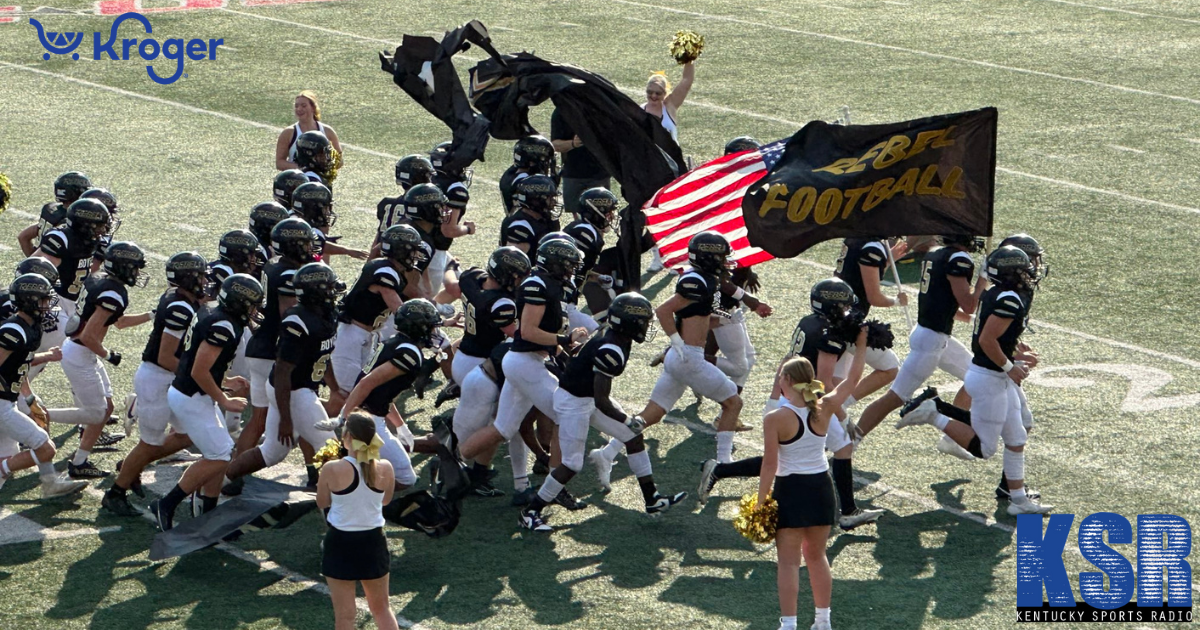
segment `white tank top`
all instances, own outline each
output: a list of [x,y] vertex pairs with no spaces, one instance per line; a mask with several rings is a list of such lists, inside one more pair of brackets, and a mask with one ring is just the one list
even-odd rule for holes
[[799,421],[798,433],[790,441],[780,443],[777,476],[784,476],[796,474],[813,474],[828,471],[828,463],[824,453],[826,436],[813,433],[808,421],[809,412],[806,407],[798,407],[785,400],[781,402],[780,408],[789,410],[796,415]]
[[[664,129],[668,131],[673,140],[678,141],[677,125],[670,115],[665,102],[662,107],[663,115],[660,120],[661,123]],[[646,109],[644,105],[642,109]]]
[[[292,126],[293,132],[293,137],[289,148],[288,157],[288,161],[295,162],[296,152],[296,145],[298,138],[303,132],[301,130],[298,122]],[[326,127],[322,122],[317,121],[318,128],[317,130],[328,135],[326,132]]]
[[384,493],[370,488],[362,479],[358,463],[353,456],[348,456],[343,459],[353,465],[354,477],[352,483],[344,490],[332,492],[332,503],[327,519],[329,525],[343,531],[365,531],[383,527],[385,521],[382,515],[382,501]]

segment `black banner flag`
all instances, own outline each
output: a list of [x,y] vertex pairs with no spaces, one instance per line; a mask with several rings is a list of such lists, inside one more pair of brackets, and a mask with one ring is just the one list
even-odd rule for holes
[[956,234],[990,236],[992,231],[997,115],[995,107],[884,125],[836,125],[814,120],[788,140],[784,153],[766,177],[745,195],[742,207],[749,243],[777,257],[794,257],[819,242],[837,238]]

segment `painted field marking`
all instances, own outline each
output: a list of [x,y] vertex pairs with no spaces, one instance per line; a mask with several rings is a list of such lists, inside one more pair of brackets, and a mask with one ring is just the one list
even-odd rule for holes
[[1091,9],[1099,11],[1121,13],[1143,17],[1175,21],[1194,24],[1200,24],[1200,19],[1193,19],[1142,12],[1119,8],[1094,5],[1064,0],[1045,0],[1045,1]]
[[197,233],[205,233],[207,230],[201,227],[189,224],[183,223],[175,223],[175,227],[188,232]]
[[309,47],[311,45],[308,43],[291,40],[284,40],[284,43],[305,47]]
[[1119,151],[1143,154],[1147,152],[1144,150],[1138,149],[1121,145],[1111,144],[1107,144],[1106,146],[1111,149]]
[[0,546],[30,542],[54,540],[83,536],[96,536],[121,531],[121,526],[112,526],[100,528],[57,529],[47,528],[28,518],[4,508],[0,507]]

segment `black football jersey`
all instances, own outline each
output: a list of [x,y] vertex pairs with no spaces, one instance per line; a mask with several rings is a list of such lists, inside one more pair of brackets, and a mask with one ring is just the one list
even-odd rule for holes
[[111,326],[124,314],[129,303],[126,285],[104,274],[88,277],[80,297],[81,306],[76,315],[78,325],[65,331],[71,339],[78,339],[91,317],[95,316],[104,317],[106,326]]
[[979,343],[979,336],[988,318],[993,316],[1011,319],[1011,324],[998,340],[1005,357],[1011,361],[1016,351],[1018,341],[1025,328],[1028,309],[1019,295],[1014,291],[994,286],[986,290],[981,297],[979,309],[972,338],[973,364],[995,371],[1002,371],[1002,368],[991,360],[982,349]]
[[219,294],[220,288],[225,279],[235,274],[233,270],[228,264],[218,260],[208,263],[208,278],[210,291],[209,300],[216,300]]
[[268,263],[265,268],[266,284],[266,307],[261,311],[262,320],[247,345],[246,356],[250,358],[276,359],[276,346],[281,318],[279,307],[279,298],[297,296],[291,282],[298,267],[293,267],[290,262],[280,258]]
[[841,252],[837,260],[835,275],[849,284],[853,290],[858,300],[857,308],[865,314],[869,313],[871,306],[867,298],[863,281],[861,265],[878,269],[879,279],[883,279],[883,272],[888,263],[887,251],[883,242],[875,240],[861,239],[845,239]]
[[[286,311],[281,321],[277,345],[276,360],[293,364],[290,386],[291,390],[308,389],[317,390],[323,381],[334,345],[336,333],[334,320],[298,303]],[[280,387],[275,378],[275,365],[270,374],[271,386]]]
[[17,313],[16,305],[12,300],[9,292],[7,288],[0,287],[0,321],[6,320]]
[[57,267],[59,278],[55,286],[56,293],[63,299],[76,301],[90,272],[92,261],[93,249],[92,245],[81,243],[66,230],[54,229],[42,237],[40,245],[41,251],[60,260]]
[[512,348],[514,342],[511,340],[506,340],[495,347],[489,355],[488,360],[491,364],[497,377],[497,385],[502,388],[505,378],[502,365],[503,359]]
[[622,340],[610,329],[604,328],[602,333],[595,334],[576,355],[568,360],[564,373],[560,380],[560,387],[572,395],[581,398],[593,398],[595,373],[599,373],[614,379],[623,373],[630,353],[632,340]]
[[378,222],[378,232],[382,233],[392,226],[406,222],[406,212],[402,196],[398,197],[386,197],[380,200],[377,205],[376,214]]
[[720,305],[720,283],[716,276],[709,275],[694,269],[680,276],[676,283],[675,292],[692,303],[679,310],[675,314],[675,321],[677,328],[681,326],[682,321],[690,317],[712,315]]
[[183,343],[184,347],[172,386],[189,397],[203,392],[191,375],[192,367],[202,343],[207,343],[220,349],[220,353],[210,368],[210,374],[217,385],[221,385],[230,364],[235,357],[244,328],[242,324],[231,318],[220,306],[208,311],[193,319],[193,323],[185,335]]
[[581,286],[589,271],[593,269],[601,252],[604,248],[604,236],[602,232],[588,222],[579,220],[569,224],[564,231],[575,239],[577,246],[583,254],[583,259],[580,271],[576,278],[576,285]]
[[158,361],[162,336],[168,334],[181,339],[181,343],[177,346],[174,357],[179,358],[183,350],[182,339],[186,333],[197,313],[198,305],[190,301],[178,293],[176,288],[169,288],[160,298],[154,317],[152,331],[142,355],[142,361],[150,363],[163,367]]
[[[518,288],[516,296],[516,307],[519,318],[525,304],[545,307],[541,320],[538,324],[538,328],[556,335],[563,334],[568,330],[568,323],[563,307],[563,287],[559,281],[539,271],[535,272],[526,278]],[[556,346],[544,346],[522,339],[519,328],[516,332],[512,350],[518,352],[529,352],[545,350],[553,352]]]
[[[432,231],[427,231],[413,221],[409,221],[409,225],[417,231],[421,238],[421,247],[424,254],[424,259],[417,264],[416,270],[423,274],[428,268],[431,263],[435,251]],[[440,225],[435,225],[434,230],[440,228]]]
[[18,315],[12,315],[0,323],[0,348],[11,352],[0,368],[0,399],[8,401],[16,401],[20,395],[21,381],[28,370],[33,357],[41,343],[42,331],[36,323],[31,324]]
[[39,214],[38,223],[38,244],[50,232],[62,226],[65,222],[67,208],[57,201],[52,201],[43,205]]
[[[447,205],[454,209],[459,210],[459,221],[461,222],[469,202],[469,189],[461,182],[435,176],[434,182],[444,193],[447,198]],[[433,236],[434,246],[437,250],[448,251],[454,239],[443,235],[439,229]]]
[[407,283],[404,275],[395,269],[390,260],[385,258],[378,258],[369,261],[364,265],[358,278],[340,304],[338,319],[343,322],[356,322],[364,325],[372,330],[376,330],[383,326],[389,315],[388,307],[383,297],[379,294],[370,290],[374,286],[390,289],[399,294],[403,291]]
[[524,173],[518,173],[516,164],[509,166],[499,178],[498,185],[503,205],[507,214],[512,214],[514,209],[514,203],[512,198],[514,185],[521,178],[529,176]]
[[374,356],[360,375],[359,379],[378,367],[389,363],[404,373],[399,376],[379,385],[368,394],[362,405],[369,412],[378,416],[384,416],[388,413],[390,405],[401,393],[409,389],[419,375],[424,358],[419,348],[406,335],[398,333],[380,344]]
[[821,316],[814,313],[806,316],[799,321],[793,333],[790,355],[805,357],[816,371],[818,366],[819,354],[823,352],[833,355],[838,358],[850,348],[848,343],[835,337],[828,329],[826,320]]
[[522,210],[518,210],[505,218],[501,223],[499,245],[502,246],[523,244],[528,246],[529,252],[532,258],[542,237],[551,232],[559,231],[560,225],[558,220],[548,219],[544,220],[536,218]]
[[458,350],[469,356],[480,358],[488,357],[494,347],[503,342],[506,337],[502,329],[514,323],[518,317],[516,302],[512,293],[501,289],[484,289],[483,285],[488,277],[485,271],[479,268],[470,268],[458,278],[464,304],[464,333]]
[[949,279],[951,277],[962,277],[970,281],[975,272],[975,263],[967,252],[949,247],[942,247],[927,254],[922,264],[922,274],[918,306],[918,324],[926,328],[945,334],[951,334],[959,306]]

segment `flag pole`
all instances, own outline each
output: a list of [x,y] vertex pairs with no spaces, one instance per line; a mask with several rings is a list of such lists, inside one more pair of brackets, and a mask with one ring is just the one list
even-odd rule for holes
[[[897,288],[899,293],[903,293],[903,286],[901,282],[895,260],[890,246],[885,246],[889,265]],[[913,325],[907,302],[902,308],[905,316],[908,332],[911,333],[913,329]]]

